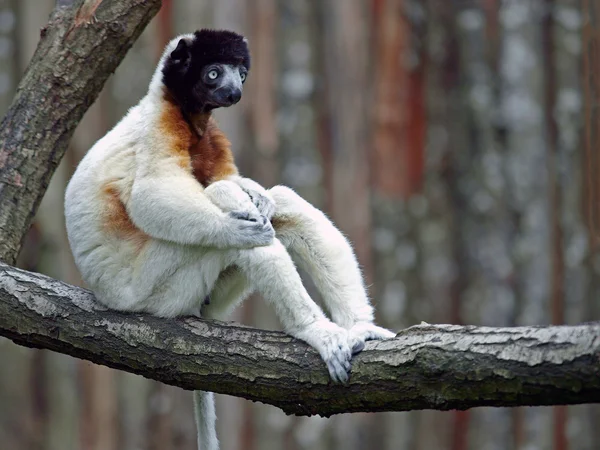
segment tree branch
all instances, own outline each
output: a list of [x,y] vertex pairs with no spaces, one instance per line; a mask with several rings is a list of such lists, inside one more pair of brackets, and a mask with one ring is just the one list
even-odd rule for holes
[[274,405],[289,413],[302,415],[319,414],[325,416],[346,412],[371,411],[398,411],[418,409],[464,409],[477,406],[513,406],[588,403],[600,401],[600,323],[572,326],[497,328],[432,325],[412,327],[399,333],[395,340],[368,343],[365,351],[355,357],[350,383],[346,386],[332,385],[320,357],[309,346],[282,333],[259,330],[236,325],[189,318],[167,320],[140,314],[125,314],[109,310],[96,303],[91,293],[41,275],[17,269],[0,263],[0,334],[22,345],[49,349],[188,389],[202,389],[241,397]]
[[78,0],[66,2],[60,0],[47,26],[41,30],[41,39],[30,64],[19,86],[13,103],[0,124],[0,237],[0,260],[13,263],[51,177],[66,149],[75,127],[101,90],[107,78],[118,66],[128,50],[150,20],[160,8],[161,0]]

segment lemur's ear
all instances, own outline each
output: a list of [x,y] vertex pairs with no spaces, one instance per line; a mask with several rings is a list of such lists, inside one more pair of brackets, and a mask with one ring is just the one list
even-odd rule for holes
[[170,56],[172,60],[175,64],[179,64],[185,66],[189,64],[191,57],[190,47],[188,42],[184,39],[180,39],[175,50],[173,50]]

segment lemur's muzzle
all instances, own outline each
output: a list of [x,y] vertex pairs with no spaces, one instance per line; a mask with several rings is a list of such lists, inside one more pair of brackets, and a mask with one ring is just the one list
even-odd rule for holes
[[218,102],[219,106],[226,107],[238,103],[242,96],[242,90],[236,87],[224,87],[215,92],[214,102]]

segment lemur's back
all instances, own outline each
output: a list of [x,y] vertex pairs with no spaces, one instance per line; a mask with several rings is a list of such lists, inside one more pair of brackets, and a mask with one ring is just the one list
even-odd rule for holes
[[[74,258],[84,280],[96,293],[101,301],[108,304],[120,287],[128,283],[129,274],[133,267],[132,263],[145,236],[131,224],[126,211],[126,206],[132,187],[136,161],[135,154],[136,145],[140,144],[140,136],[128,136],[122,131],[130,128],[127,123],[137,120],[139,106],[137,106],[117,125],[91,148],[78,166],[66,189],[65,200],[65,213],[67,233]],[[107,292],[110,287],[114,287],[114,292]]]

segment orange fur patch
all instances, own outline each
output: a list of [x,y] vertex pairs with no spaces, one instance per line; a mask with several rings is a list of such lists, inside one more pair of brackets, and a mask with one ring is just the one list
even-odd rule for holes
[[181,111],[167,93],[164,98],[163,109],[160,119],[160,130],[163,135],[171,138],[170,150],[178,165],[190,171],[201,184],[205,187],[214,182],[238,173],[231,150],[229,141],[218,127],[215,120],[208,114],[202,114],[190,119],[196,129],[192,130],[192,124],[186,120]]
[[186,159],[189,165],[189,149],[194,138],[194,134],[186,120],[184,118],[178,106],[165,94],[165,100],[162,105],[163,109],[159,121],[159,130],[162,135],[169,138],[169,149],[173,156],[178,159],[178,163]]
[[283,215],[279,215],[275,214],[271,219],[271,224],[275,230],[281,232],[292,229],[296,229],[298,226],[296,219],[294,217]]
[[103,191],[106,209],[105,213],[104,228],[108,233],[122,239],[132,243],[136,248],[139,253],[149,239],[149,236],[137,228],[131,220],[126,210],[125,206],[121,200],[118,188],[112,183],[108,183],[103,187]]
[[193,173],[196,178],[202,185],[206,186],[213,182],[227,178],[227,177],[238,173],[230,147],[230,142],[218,127],[213,118],[210,118],[206,126],[203,136],[190,148],[189,153],[191,157],[191,164]]

